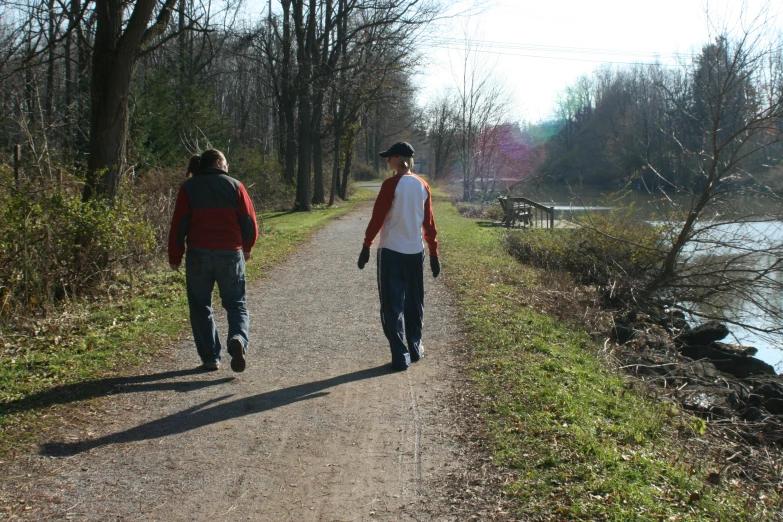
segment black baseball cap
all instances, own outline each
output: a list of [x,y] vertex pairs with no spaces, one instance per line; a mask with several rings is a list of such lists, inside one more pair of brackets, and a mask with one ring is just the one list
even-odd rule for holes
[[385,151],[380,153],[380,156],[386,158],[393,156],[414,157],[414,149],[409,143],[405,142],[397,142],[390,147]]

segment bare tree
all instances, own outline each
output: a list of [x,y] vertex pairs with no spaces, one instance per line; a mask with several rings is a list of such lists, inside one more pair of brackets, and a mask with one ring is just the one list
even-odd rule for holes
[[454,161],[456,153],[459,107],[457,98],[447,90],[440,93],[433,99],[425,110],[428,143],[432,152],[433,167],[431,175],[433,179],[438,179],[443,177]]
[[[464,48],[459,65],[453,69],[459,106],[458,111],[459,133],[458,150],[463,180],[463,199],[469,201],[474,198],[476,177],[481,175],[491,158],[482,157],[480,145],[482,134],[488,129],[499,126],[506,122],[511,97],[505,86],[496,74],[493,64],[481,56],[481,50],[466,33]],[[485,139],[490,136],[484,133]]]
[[[757,178],[757,173],[767,168],[757,161],[764,151],[780,146],[783,141],[783,78],[781,74],[781,39],[771,37],[767,18],[762,13],[737,34],[723,28],[692,65],[693,99],[689,106],[682,106],[677,99],[670,99],[673,105],[689,118],[695,131],[690,138],[674,134],[667,136],[678,144],[690,170],[689,185],[667,183],[670,188],[688,195],[687,203],[679,208],[681,219],[669,223],[671,241],[659,269],[646,286],[646,295],[669,294],[683,308],[698,315],[726,320],[768,333],[782,332],[783,309],[773,296],[783,291],[783,200]],[[741,314],[730,314],[738,296],[756,313],[777,318],[769,327],[756,327]],[[699,306],[700,303],[713,303],[712,307]]]
[[[721,320],[769,337],[783,334],[783,217],[780,176],[783,166],[783,42],[766,10],[754,17],[745,8],[740,17],[712,25],[713,38],[693,57],[684,57],[677,68],[654,63],[616,69],[602,67],[590,78],[583,78],[562,94],[558,106],[559,133],[547,143],[547,160],[541,171],[563,181],[615,190],[647,191],[660,207],[652,223],[639,229],[658,231],[661,235],[631,243],[644,263],[643,271],[629,264],[614,267],[610,288],[631,290],[625,297],[644,304],[663,304],[678,308],[697,318]],[[617,241],[629,242],[618,237],[617,223],[589,218],[578,223]]]

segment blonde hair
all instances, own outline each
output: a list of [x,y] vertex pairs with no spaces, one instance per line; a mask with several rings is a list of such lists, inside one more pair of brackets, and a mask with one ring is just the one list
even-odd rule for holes
[[402,162],[402,166],[407,169],[412,169],[414,166],[414,161],[413,157],[410,157],[400,156]]

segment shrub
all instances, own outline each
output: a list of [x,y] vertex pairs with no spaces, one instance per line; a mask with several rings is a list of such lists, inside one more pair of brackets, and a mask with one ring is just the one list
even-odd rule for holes
[[177,170],[171,168],[147,170],[135,179],[133,187],[134,198],[136,202],[140,220],[146,222],[151,227],[155,240],[153,248],[155,254],[160,254],[166,250],[173,208],[179,188],[185,179],[186,164]]
[[5,189],[0,216],[0,315],[5,316],[17,312],[34,311],[62,299],[93,290],[114,277],[116,270],[133,270],[149,261],[155,250],[155,231],[143,218],[139,208],[143,206],[125,190],[119,194],[113,204],[99,200],[82,203],[77,184],[67,175],[63,187],[29,183],[18,189],[13,186],[6,170],[0,172]]
[[484,217],[489,220],[494,221],[502,221],[505,216],[502,207],[498,204],[485,207],[484,213]]
[[622,212],[603,215],[591,215],[576,222],[573,228],[518,230],[509,231],[505,238],[506,250],[522,262],[548,270],[570,272],[579,283],[611,288],[612,297],[627,299],[644,283],[647,276],[663,260],[665,241],[662,229],[639,220],[634,220]]
[[287,185],[283,179],[283,167],[275,158],[262,156],[258,150],[248,147],[234,148],[230,154],[230,175],[242,181],[246,187],[253,201],[257,211],[270,210],[286,210],[292,208],[296,189]]
[[354,180],[359,181],[367,181],[376,179],[380,176],[374,169],[374,168],[364,163],[356,162],[351,165],[351,173]]

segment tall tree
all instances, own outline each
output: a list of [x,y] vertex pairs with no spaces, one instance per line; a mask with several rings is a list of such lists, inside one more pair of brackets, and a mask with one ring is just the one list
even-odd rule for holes
[[165,0],[153,22],[153,15],[157,4],[156,0],[138,0],[130,5],[122,0],[103,0],[96,3],[96,17],[95,40],[93,50],[93,71],[91,85],[91,116],[89,158],[87,168],[87,177],[82,196],[84,202],[99,196],[114,199],[126,164],[128,128],[128,102],[132,78],[141,56],[166,29],[177,0]]
[[458,115],[459,129],[458,150],[463,180],[463,199],[468,202],[474,198],[475,193],[476,169],[480,171],[484,161],[479,152],[480,137],[485,130],[504,123],[510,104],[510,97],[505,87],[495,75],[492,65],[479,57],[479,51],[466,34],[461,64],[454,72],[458,101]]

